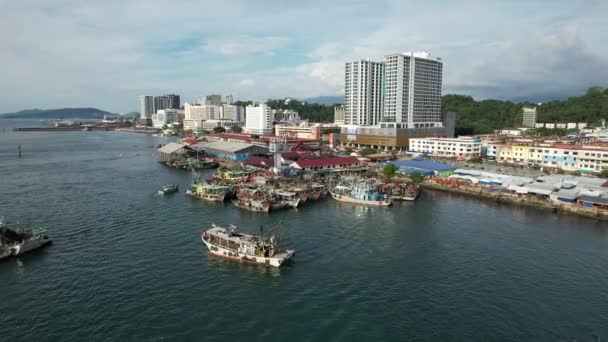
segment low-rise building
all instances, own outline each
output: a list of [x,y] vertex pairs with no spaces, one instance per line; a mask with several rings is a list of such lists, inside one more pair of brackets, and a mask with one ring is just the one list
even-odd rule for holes
[[217,141],[213,142],[210,142],[202,146],[205,153],[209,155],[218,157],[226,160],[243,161],[248,159],[254,155],[265,155],[269,152],[267,148],[251,144],[239,142],[232,142]]
[[442,157],[455,158],[463,160],[478,158],[481,156],[481,148],[482,144],[481,139],[474,137],[461,137],[457,138],[414,138],[410,139],[409,150],[410,152],[424,153],[435,156]]
[[275,126],[275,135],[278,136],[291,138],[304,139],[322,139],[328,142],[329,138],[329,134],[334,133],[340,133],[341,128],[336,126],[330,125],[285,125],[281,124]]
[[221,127],[228,131],[229,130],[230,130],[234,127],[242,127],[244,123],[225,119],[216,119],[218,120],[213,119],[215,120],[210,120],[204,121],[202,127],[205,129],[209,130],[213,130],[214,128]]
[[503,163],[532,166],[560,169],[567,171],[579,171],[585,173],[599,173],[604,169],[608,169],[608,146],[602,145],[549,144],[522,145],[512,144],[506,144],[501,146],[497,161]]

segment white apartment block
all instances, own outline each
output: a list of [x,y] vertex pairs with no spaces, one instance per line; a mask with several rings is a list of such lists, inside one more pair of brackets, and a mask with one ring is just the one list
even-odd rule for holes
[[256,106],[246,106],[246,115],[244,131],[251,134],[269,135],[273,134],[272,119],[272,113],[270,108],[265,104],[260,104]]
[[155,114],[152,115],[152,126],[155,128],[162,128],[166,125],[173,124],[178,124],[183,122],[185,117],[184,110],[178,109],[166,109],[162,110],[158,110]]
[[381,118],[383,106],[384,63],[380,62],[374,62],[370,60],[358,60],[360,61],[347,62],[345,66],[345,123],[348,125],[356,125],[365,126],[378,124]]
[[245,120],[245,110],[243,107],[230,104],[224,104],[220,107],[221,113],[220,118],[223,119],[227,120],[231,120],[235,122],[244,122]]
[[442,78],[443,64],[441,59],[426,52],[408,52],[404,53],[386,55],[384,60],[385,68],[385,89],[383,113],[381,127],[410,128],[433,127],[442,127],[442,121],[441,110]]
[[203,122],[209,120],[220,119],[220,106],[214,105],[210,105],[191,103],[185,103],[184,108],[185,115],[184,122],[184,129],[189,130],[198,130],[203,128]]
[[479,158],[481,154],[481,149],[482,143],[479,138],[461,137],[459,138],[413,138],[409,139],[409,152],[425,153],[433,156],[450,158],[465,159]]
[[529,127],[534,128],[537,120],[537,111],[535,107],[533,108],[529,108],[523,107],[523,116],[522,125],[525,127]]

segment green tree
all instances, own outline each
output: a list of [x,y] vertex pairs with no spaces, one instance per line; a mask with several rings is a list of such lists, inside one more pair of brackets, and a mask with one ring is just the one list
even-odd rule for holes
[[419,184],[423,182],[425,177],[421,174],[416,172],[409,175],[409,176],[415,184]]
[[559,168],[556,170],[556,174],[560,174],[561,175],[565,174],[564,170],[560,168]]
[[231,132],[234,133],[241,133],[243,131],[242,127],[237,126],[233,126],[232,128],[231,126]]
[[215,134],[224,133],[226,132],[226,129],[223,127],[216,127],[212,129]]
[[390,163],[389,163],[384,166],[383,171],[384,176],[388,178],[391,178],[395,176],[397,169],[398,168],[394,165]]
[[600,173],[600,176],[604,178],[608,178],[608,169],[602,169]]
[[571,175],[576,176],[580,176],[582,175],[580,171],[576,170],[577,171],[572,172]]
[[377,151],[377,150],[367,147],[361,151],[361,155],[364,156],[365,156],[376,153]]

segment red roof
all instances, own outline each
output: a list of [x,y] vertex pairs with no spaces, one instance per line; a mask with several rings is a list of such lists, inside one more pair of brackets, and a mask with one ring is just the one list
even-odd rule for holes
[[311,152],[311,149],[307,147],[301,142],[299,142],[290,148],[290,151],[293,152]]
[[320,158],[308,159],[300,160],[295,163],[302,168],[321,167],[326,166],[339,165],[358,164],[359,160],[355,157],[318,157]]
[[196,137],[186,137],[182,139],[182,142],[189,144],[193,144],[199,141],[197,139]]
[[[252,136],[258,136],[260,141],[269,142],[273,139],[278,138],[284,138],[271,135],[262,135],[243,133],[220,133],[218,134],[209,134],[209,136],[222,138],[229,139],[241,140],[242,141],[249,142],[252,140]],[[290,143],[298,142],[302,143],[309,142],[318,142],[318,139],[313,139],[291,138],[287,138],[287,142]]]
[[318,158],[318,156],[311,152],[302,152],[304,153],[291,151],[287,151],[280,154],[285,159],[294,161],[304,159],[311,159]]

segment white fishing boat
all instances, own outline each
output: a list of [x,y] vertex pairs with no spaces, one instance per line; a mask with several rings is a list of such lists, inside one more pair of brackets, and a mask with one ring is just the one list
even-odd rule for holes
[[222,257],[241,262],[260,264],[279,267],[295,255],[295,251],[291,250],[279,250],[279,236],[272,234],[264,235],[262,231],[257,235],[251,235],[236,232],[236,227],[232,225],[228,228],[213,225],[209,230],[201,229],[201,239],[211,254]]
[[198,184],[193,184],[190,189],[186,190],[186,194],[194,198],[207,201],[216,202],[222,202],[231,195],[231,188],[227,186],[216,185],[200,183]]
[[284,202],[287,207],[296,208],[297,208],[301,200],[302,199],[298,197],[296,193],[287,191],[277,190],[273,193],[281,200],[279,201]]
[[338,201],[352,203],[368,205],[385,206],[391,206],[392,204],[391,199],[375,191],[369,189],[361,188],[353,188],[345,186],[336,186],[330,193],[333,199]]
[[15,224],[9,224],[5,222],[3,218],[0,218],[0,260],[13,256],[18,256],[36,249],[43,247],[52,243],[52,241],[45,235],[46,231],[43,229],[29,229],[23,226]]

